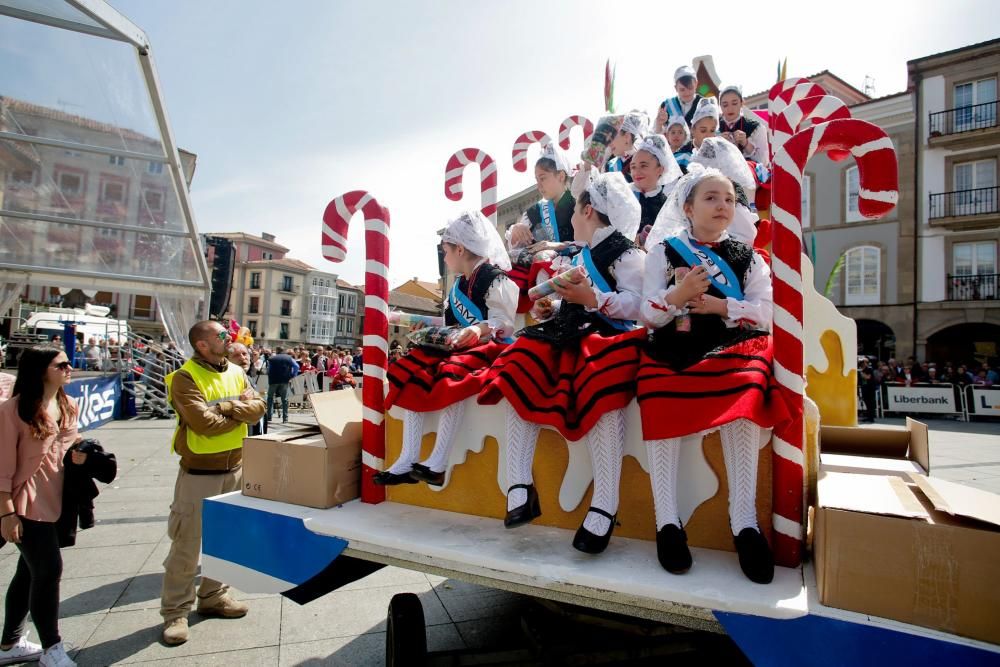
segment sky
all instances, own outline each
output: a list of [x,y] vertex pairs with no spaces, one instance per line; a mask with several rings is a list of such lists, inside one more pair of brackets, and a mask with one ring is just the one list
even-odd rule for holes
[[[709,2],[701,12],[695,3],[649,2],[370,2],[222,0],[111,0],[111,4],[145,31],[150,40],[168,114],[178,145],[199,155],[191,192],[200,232],[271,232],[292,256],[357,284],[363,282],[365,250],[361,215],[350,223],[348,259],[337,265],[323,259],[320,249],[321,216],[329,200],[350,190],[365,189],[390,210],[390,286],[412,278],[437,279],[436,231],[465,207],[479,207],[478,169],[466,169],[465,199],[455,204],[444,197],[444,168],[449,155],[462,147],[481,147],[497,161],[500,199],[532,185],[532,174],[513,172],[510,154],[515,137],[527,130],[544,130],[554,137],[563,118],[578,113],[595,120],[602,114],[604,62],[609,57],[617,69],[615,99],[618,112],[637,107],[649,111],[672,92],[672,71],[696,56],[711,54],[723,83],[739,83],[748,95],[773,85],[777,60],[788,58],[788,76],[804,76],[827,69],[860,89],[871,75],[877,97],[906,89],[906,60],[998,37],[995,22],[976,19],[993,14],[993,3],[957,0],[948,3],[880,2],[799,3]],[[577,129],[570,152],[578,153],[583,144]],[[767,17],[753,18],[764,7],[778,8]]]

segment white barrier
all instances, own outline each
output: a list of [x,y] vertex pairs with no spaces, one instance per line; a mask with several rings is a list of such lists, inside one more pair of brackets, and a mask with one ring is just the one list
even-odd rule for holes
[[922,384],[910,386],[890,384],[885,384],[885,400],[884,413],[956,414],[967,420],[966,406],[961,392],[956,393],[954,385],[948,384],[933,385],[929,384]]
[[988,387],[984,386],[968,385],[965,389],[965,395],[968,413],[970,417],[1000,417],[1000,387]]

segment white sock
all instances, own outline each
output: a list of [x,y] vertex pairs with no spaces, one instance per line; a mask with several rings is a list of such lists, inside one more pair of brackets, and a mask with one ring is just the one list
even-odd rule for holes
[[443,472],[447,467],[450,454],[465,412],[466,401],[462,400],[446,407],[441,413],[439,420],[439,424],[434,448],[431,454],[423,464],[434,472]]
[[[506,407],[507,440],[506,467],[508,487],[517,484],[533,484],[532,466],[535,449],[540,429],[539,425],[522,419],[508,401]],[[508,495],[508,511],[524,504],[527,500],[527,491],[522,488],[511,490]]]
[[756,507],[757,468],[759,455],[760,427],[748,419],[738,419],[733,422],[722,425],[720,429],[724,459],[728,476],[729,496],[729,510],[732,533],[737,536],[746,527],[758,529]]
[[644,442],[649,462],[650,478],[653,496],[657,531],[669,523],[681,527],[677,503],[677,485],[681,438],[671,438]]
[[[624,411],[614,410],[603,415],[588,433],[587,437],[594,474],[594,489],[591,506],[601,509],[612,515],[616,514],[619,502],[619,493],[625,433]],[[596,535],[605,535],[611,526],[610,520],[605,516],[589,511],[582,527]]]
[[404,410],[403,425],[402,450],[399,457],[388,470],[391,474],[404,474],[410,472],[420,453],[420,449],[423,432],[423,426],[425,413],[408,410]]

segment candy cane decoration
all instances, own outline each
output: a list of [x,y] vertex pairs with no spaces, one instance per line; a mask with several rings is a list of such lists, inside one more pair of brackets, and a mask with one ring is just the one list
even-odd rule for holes
[[776,154],[772,166],[772,215],[774,223],[772,264],[774,296],[773,334],[774,340],[774,376],[792,415],[790,422],[775,428],[773,436],[773,516],[775,561],[780,565],[794,568],[800,562],[803,533],[803,441],[804,437],[803,406],[803,306],[801,264],[801,182],[806,164],[813,155],[833,149],[849,151],[856,160],[859,174],[859,211],[865,218],[876,218],[888,213],[898,201],[897,159],[891,140],[883,130],[872,124],[855,119],[840,119],[816,125],[792,136]]
[[463,174],[466,166],[473,163],[477,164],[480,169],[481,212],[495,224],[497,215],[497,181],[496,164],[492,157],[479,149],[473,148],[465,148],[457,151],[450,157],[447,163],[445,173],[445,195],[449,200],[458,201],[462,199],[463,193]]
[[769,102],[788,90],[790,90],[801,84],[808,84],[812,83],[809,79],[800,77],[791,77],[778,82],[771,87],[768,94],[768,98]]
[[365,191],[352,191],[332,200],[323,213],[322,250],[324,258],[332,262],[342,262],[347,253],[348,222],[359,209],[364,217],[366,253],[365,302],[363,333],[363,402],[361,498],[363,502],[378,503],[385,499],[384,487],[375,485],[372,480],[373,473],[383,470],[385,453],[384,396],[388,348],[388,308],[389,212]]
[[[833,96],[826,95],[803,98],[789,104],[777,117],[772,119],[771,132],[772,130],[771,145],[772,152],[776,154],[787,140],[797,132],[810,126],[831,120],[851,118],[851,112],[843,101]],[[848,153],[839,153],[843,157],[847,157]]]
[[529,131],[520,135],[515,141],[512,151],[512,158],[515,171],[524,172],[527,170],[527,152],[532,143],[538,143],[544,146],[552,142],[551,137],[545,133],[540,131]]
[[594,129],[593,123],[585,117],[580,115],[571,115],[562,121],[559,131],[558,140],[559,146],[566,151],[570,148],[570,132],[575,127],[583,127],[583,138],[585,143],[592,136]]
[[769,113],[772,123],[768,131],[773,132],[773,119],[780,115],[789,104],[809,97],[820,96],[826,96],[827,92],[822,86],[810,82],[806,82],[783,90],[774,97],[769,99],[768,107]]

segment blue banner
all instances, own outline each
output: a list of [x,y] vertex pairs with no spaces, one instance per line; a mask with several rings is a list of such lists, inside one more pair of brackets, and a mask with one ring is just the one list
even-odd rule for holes
[[78,430],[82,432],[102,425],[119,417],[122,389],[120,377],[116,376],[81,379],[70,382],[65,388],[67,394],[76,400],[79,408],[78,423]]

